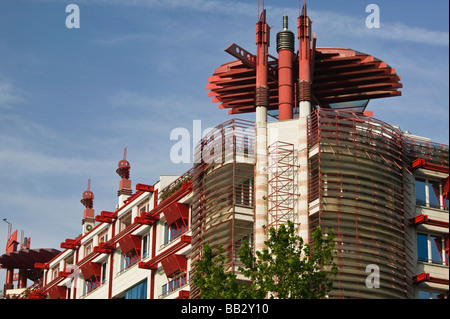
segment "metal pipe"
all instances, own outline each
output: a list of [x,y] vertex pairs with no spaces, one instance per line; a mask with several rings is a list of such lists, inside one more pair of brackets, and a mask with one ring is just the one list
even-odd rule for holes
[[281,121],[291,119],[293,118],[293,111],[294,103],[293,99],[294,93],[294,85],[293,66],[295,38],[293,33],[288,30],[288,16],[283,16],[283,27],[284,29],[277,34],[277,51],[279,55],[278,64],[279,101],[279,120]]

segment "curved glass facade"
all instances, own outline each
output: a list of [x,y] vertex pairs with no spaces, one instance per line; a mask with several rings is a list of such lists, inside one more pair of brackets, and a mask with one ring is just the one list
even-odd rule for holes
[[[405,229],[404,173],[405,165],[403,160],[401,132],[390,125],[359,114],[320,109],[313,113],[309,119],[309,194],[310,212],[309,219],[310,231],[320,226],[325,233],[332,229],[336,237],[336,256],[335,261],[340,269],[329,297],[388,298],[405,298],[410,293],[411,285],[407,275],[407,263],[405,258],[407,251],[405,241],[409,239]],[[370,274],[382,278],[380,287],[375,289],[371,283],[365,284]],[[377,274],[372,273],[371,269],[377,269]]]

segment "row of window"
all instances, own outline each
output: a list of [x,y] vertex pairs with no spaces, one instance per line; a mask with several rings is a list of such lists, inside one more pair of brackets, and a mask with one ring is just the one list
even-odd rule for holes
[[[133,251],[126,254],[122,254],[120,261],[120,267],[118,273],[120,273],[131,267],[135,265],[142,260],[148,257],[150,244],[149,241],[150,235],[146,235],[142,237],[142,241],[141,250],[139,255]],[[184,233],[189,230],[189,227],[184,226],[178,227],[169,227],[166,222],[164,225],[164,245],[180,237]],[[101,271],[101,275],[99,280],[87,281],[85,286],[83,295],[91,292],[102,285],[106,282],[107,266],[107,262],[102,264]],[[167,288],[163,288],[163,294],[165,294],[176,289],[177,284],[184,285],[184,282],[180,282],[180,279],[176,278],[167,284]],[[133,291],[130,296],[135,294]],[[137,290],[142,289],[140,288],[136,288]],[[138,297],[133,299],[139,299]]]

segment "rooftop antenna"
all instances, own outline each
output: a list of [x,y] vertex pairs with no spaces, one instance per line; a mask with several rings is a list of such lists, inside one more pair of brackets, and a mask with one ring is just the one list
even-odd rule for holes
[[[257,20],[261,19],[260,18],[260,1],[258,0],[257,11],[258,11],[257,14]],[[264,2],[264,0],[262,2],[262,12],[263,12],[265,7]]]
[[2,220],[8,224],[8,229],[7,240],[11,237],[12,229],[12,223],[8,221],[7,222],[7,218],[5,218]]

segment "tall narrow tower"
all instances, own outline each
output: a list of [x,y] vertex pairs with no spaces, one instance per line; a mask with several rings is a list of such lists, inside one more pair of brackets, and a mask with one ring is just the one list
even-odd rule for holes
[[299,166],[298,183],[298,190],[299,194],[298,203],[298,219],[300,224],[299,235],[307,242],[309,241],[308,222],[308,155],[307,132],[307,116],[311,113],[312,89],[312,73],[313,53],[311,47],[311,21],[307,15],[306,3],[304,3],[301,13],[298,18],[298,28],[299,50],[298,54],[299,74],[298,93],[299,107],[298,130],[298,162]]
[[298,91],[299,103],[299,108],[300,118],[305,118],[311,113],[312,87],[312,74],[313,52],[311,48],[311,21],[307,15],[307,10],[306,3],[304,3],[301,14],[298,18],[298,28],[299,50],[299,56],[298,60],[299,68],[299,87]]
[[256,25],[256,43],[257,47],[256,64],[256,92],[255,96],[256,118],[256,153],[255,186],[255,222],[254,226],[255,250],[262,250],[265,246],[264,241],[267,241],[267,233],[265,227],[267,224],[268,202],[267,204],[268,190],[268,173],[267,169],[268,165],[267,138],[267,109],[269,105],[268,68],[268,51],[270,35],[270,29],[266,21],[266,12],[263,8],[260,18]]
[[88,179],[88,185],[87,190],[83,193],[83,197],[80,202],[85,206],[82,223],[83,227],[83,234],[87,233],[88,232],[94,227],[95,223],[95,218],[94,214],[95,214],[93,207],[94,195],[92,191],[90,189],[91,179]]

